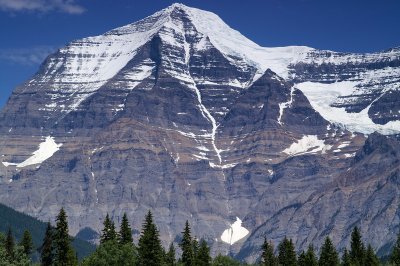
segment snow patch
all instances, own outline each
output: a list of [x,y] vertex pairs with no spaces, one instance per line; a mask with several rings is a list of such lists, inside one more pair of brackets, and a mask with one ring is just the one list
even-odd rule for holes
[[337,147],[338,148],[340,149],[350,145],[350,141],[346,141],[344,142]]
[[209,162],[210,167],[215,168],[223,169],[227,169],[235,167],[237,165],[236,163],[226,164],[225,165],[221,164],[215,164],[211,162]]
[[245,237],[249,234],[249,232],[246,228],[242,227],[242,220],[237,217],[236,216],[236,221],[227,229],[222,233],[221,238],[222,241],[230,245],[232,245]]
[[3,165],[7,166],[11,165],[15,165],[18,168],[22,168],[31,165],[40,164],[46,160],[53,156],[53,154],[59,150],[62,145],[63,144],[57,144],[54,139],[53,137],[49,136],[47,137],[46,137],[45,141],[39,144],[39,149],[34,152],[33,152],[32,156],[27,159],[21,163],[17,164],[3,162]]
[[400,121],[391,121],[384,125],[375,124],[368,115],[368,112],[371,104],[359,113],[350,113],[346,112],[345,108],[339,108],[330,106],[336,101],[339,96],[348,96],[354,93],[359,82],[355,81],[343,81],[329,84],[309,82],[305,82],[297,84],[296,87],[302,91],[309,100],[313,108],[323,116],[327,120],[353,132],[359,132],[369,134],[377,131],[382,134],[395,134],[400,132]]
[[323,140],[319,140],[317,136],[315,135],[306,135],[301,138],[301,139],[294,143],[292,143],[290,147],[287,148],[282,152],[292,156],[304,154],[309,153],[315,153],[319,151],[323,151],[325,147],[324,141]]
[[15,163],[3,162],[2,163],[5,167],[12,166],[16,166],[19,164]]

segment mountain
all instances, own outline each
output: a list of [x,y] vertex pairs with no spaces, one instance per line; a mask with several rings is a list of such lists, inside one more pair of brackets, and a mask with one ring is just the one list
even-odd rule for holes
[[[11,229],[18,242],[22,239],[23,234],[25,230],[28,230],[31,234],[34,245],[34,251],[41,247],[47,226],[47,224],[34,218],[30,216],[16,211],[0,203],[0,231],[5,235],[11,227]],[[78,238],[74,238],[72,242],[74,249],[77,253],[79,260],[89,255],[95,250],[95,246],[83,240]],[[38,252],[34,252],[33,256],[36,260],[41,257]]]
[[215,14],[179,4],[175,4],[144,19],[97,36],[74,41],[47,58],[34,77],[15,89],[0,115],[0,153],[2,157],[0,168],[0,202],[44,220],[53,219],[62,205],[70,217],[71,232],[75,234],[93,230],[98,233],[107,212],[118,224],[123,212],[127,213],[135,229],[139,229],[146,212],[152,209],[165,245],[178,238],[186,220],[192,225],[194,234],[207,240],[215,253],[229,253],[248,260],[254,260],[265,235],[276,243],[286,236],[293,238],[298,248],[304,248],[312,241],[318,245],[328,234],[339,247],[344,247],[354,225],[360,225],[367,241],[381,251],[394,241],[398,226],[399,185],[396,180],[399,172],[398,135],[400,129],[398,91],[400,80],[400,50],[396,48],[378,53],[360,54],[339,53],[298,46],[273,48],[261,47],[228,26]]

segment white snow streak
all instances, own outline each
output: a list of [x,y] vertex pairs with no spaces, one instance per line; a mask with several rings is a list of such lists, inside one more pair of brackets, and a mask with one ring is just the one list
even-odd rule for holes
[[[196,94],[199,105],[198,105],[200,110],[202,114],[207,120],[211,122],[212,126],[211,139],[212,145],[215,151],[218,158],[220,164],[222,163],[222,159],[220,153],[222,152],[217,148],[215,140],[216,136],[216,133],[218,126],[215,119],[211,114],[202,101],[202,97],[200,91],[197,87],[196,84],[193,79],[189,73],[190,81],[194,84],[191,86]],[[183,35],[184,39],[185,62],[186,65],[188,65],[190,56],[190,47],[186,40],[185,35]]]
[[290,97],[289,101],[282,103],[279,104],[280,111],[279,113],[278,122],[281,126],[282,124],[281,120],[283,115],[284,109],[289,108],[290,108],[293,102],[293,96],[295,88],[293,87],[292,86],[290,93]]
[[220,164],[222,163],[222,159],[220,153],[222,152],[217,148],[215,140],[216,133],[218,126],[215,119],[211,114],[207,108],[206,108],[202,102],[201,94],[197,87],[195,86],[193,86],[193,88],[197,96],[198,101],[199,103],[199,107],[201,111],[203,116],[208,120],[210,121],[212,125],[212,129],[211,138],[212,145],[216,153]]

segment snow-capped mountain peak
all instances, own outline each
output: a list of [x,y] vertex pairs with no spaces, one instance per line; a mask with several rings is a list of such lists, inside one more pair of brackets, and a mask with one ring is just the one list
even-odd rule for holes
[[[52,101],[40,110],[51,113],[52,117],[55,111],[65,114],[78,109],[83,102],[114,79],[112,88],[116,83],[123,84],[127,90],[132,90],[145,79],[154,77],[154,73],[159,66],[167,73],[192,86],[200,86],[200,91],[213,90],[212,97],[204,99],[211,111],[212,115],[220,119],[228,112],[229,106],[241,90],[247,88],[269,69],[284,78],[295,83],[306,95],[314,106],[327,120],[354,131],[369,133],[376,131],[387,134],[399,132],[399,109],[393,96],[399,94],[398,80],[400,53],[397,47],[380,53],[361,54],[341,53],[317,50],[306,46],[295,46],[268,48],[260,46],[230,27],[216,14],[180,4],[174,4],[137,22],[112,30],[104,34],[72,42],[48,58],[39,73],[23,88],[27,93],[44,87]],[[219,53],[235,71],[228,76],[215,78],[204,72],[199,58],[207,57],[207,53]],[[139,52],[157,37],[164,47],[156,59],[147,58],[133,69],[128,64],[137,57]],[[321,90],[327,90],[332,97],[322,102],[320,95],[325,95]],[[219,108],[212,108],[211,100],[220,102]],[[113,109],[119,110],[124,103],[118,103]],[[119,74],[118,81],[114,78]],[[357,121],[363,121],[361,126]]]

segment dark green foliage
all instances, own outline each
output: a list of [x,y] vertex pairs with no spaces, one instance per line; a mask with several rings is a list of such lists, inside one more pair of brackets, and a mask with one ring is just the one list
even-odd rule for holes
[[396,242],[392,250],[390,258],[390,262],[394,265],[396,266],[400,266],[400,233],[398,233]]
[[[41,247],[44,236],[46,231],[47,223],[38,220],[30,216],[16,211],[0,203],[0,232],[6,233],[10,227],[16,239],[21,239],[25,230],[28,230],[31,234],[34,246],[34,257],[41,257],[36,251],[37,248]],[[79,258],[83,258],[91,253],[95,250],[95,246],[87,242],[80,239],[75,238],[73,241],[73,247],[77,251]]]
[[41,251],[41,265],[44,266],[50,266],[53,264],[54,258],[54,230],[51,225],[49,221],[46,230],[44,240],[43,238],[43,243],[40,249]]
[[14,237],[12,233],[11,228],[9,228],[7,234],[7,236],[5,242],[5,249],[8,260],[11,262],[14,260],[15,254],[15,242]]
[[212,266],[240,266],[240,263],[232,258],[228,256],[224,256],[220,254],[219,255],[215,257],[213,261]]
[[281,265],[290,266],[295,266],[297,265],[297,261],[295,249],[294,245],[291,239],[289,240],[285,235],[285,237],[278,247],[279,254],[278,255],[278,260]]
[[298,257],[297,264],[299,266],[309,266],[306,263],[306,255],[304,251],[302,251]]
[[304,251],[300,254],[298,262],[298,266],[318,266],[318,259],[317,259],[313,245],[310,245],[305,253]]
[[348,250],[345,248],[343,252],[342,259],[342,264],[340,265],[345,266],[351,266],[351,260]]
[[182,233],[183,236],[181,241],[179,245],[182,251],[181,261],[184,266],[192,266],[194,261],[193,243],[192,240],[190,227],[188,221],[186,221],[184,230]]
[[264,240],[262,247],[261,264],[263,266],[273,266],[277,265],[277,259],[274,254],[274,248],[272,243],[267,241],[267,240],[265,237]]
[[302,251],[298,257],[297,265],[300,266],[309,266],[306,263],[306,255],[304,251]]
[[306,253],[306,262],[308,266],[317,266],[318,264],[318,259],[315,253],[315,250],[313,245],[309,245],[309,246]]
[[70,239],[68,226],[67,217],[65,210],[62,207],[56,219],[56,226],[54,238],[56,255],[55,256],[55,264],[59,266],[68,266],[77,265],[77,259],[74,251],[71,245],[71,241]]
[[195,257],[195,265],[198,266],[211,266],[212,259],[210,255],[210,249],[207,243],[203,238],[200,242],[198,250]]
[[133,244],[132,231],[132,230],[129,224],[128,218],[126,213],[124,213],[122,218],[119,235],[119,243],[123,245],[126,244]]
[[32,253],[33,248],[33,244],[32,237],[29,231],[25,230],[22,238],[19,245],[23,247],[23,250],[25,254],[29,257]]
[[358,227],[355,227],[352,232],[351,237],[351,248],[349,253],[351,261],[351,263],[355,266],[360,266],[364,265],[365,251],[365,247],[363,242],[362,241],[361,233]]
[[152,213],[149,211],[142,226],[142,230],[138,246],[138,266],[157,266],[162,265],[163,261],[163,250],[160,241],[159,237],[159,233],[156,226],[153,221]]
[[377,258],[376,254],[371,245],[368,245],[366,252],[364,263],[365,266],[379,266],[380,264],[378,257]]
[[103,227],[102,234],[100,239],[100,243],[102,244],[108,241],[114,241],[117,239],[117,235],[114,222],[110,219],[108,213],[107,214],[103,223]]
[[319,265],[322,266],[333,266],[340,265],[339,260],[338,254],[329,237],[327,237],[322,247],[321,248],[321,252],[319,261]]
[[173,244],[172,242],[169,247],[169,249],[167,253],[166,252],[165,263],[167,266],[176,266],[175,249],[174,245]]
[[196,259],[198,254],[199,247],[199,243],[198,243],[197,239],[193,238],[192,243],[193,256],[193,260],[192,265],[198,265],[195,263],[197,263]]
[[84,260],[81,265],[84,266],[132,266],[136,265],[137,259],[137,253],[135,248],[133,244],[128,243],[123,245],[119,244],[116,240],[110,240],[100,245],[95,252],[85,259]]
[[[23,251],[23,247],[19,246],[16,246],[14,242],[14,238],[11,230],[10,229],[8,234],[7,232],[7,237],[0,233],[0,266],[26,266],[30,265],[30,260],[27,256]],[[12,256],[9,256],[11,252]],[[12,249],[10,250],[6,251],[8,250],[6,249]]]

